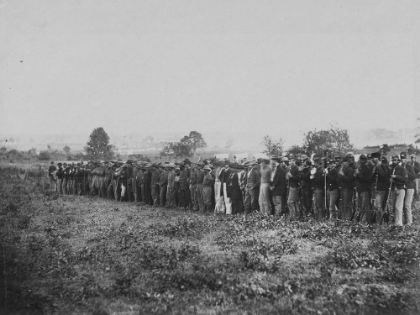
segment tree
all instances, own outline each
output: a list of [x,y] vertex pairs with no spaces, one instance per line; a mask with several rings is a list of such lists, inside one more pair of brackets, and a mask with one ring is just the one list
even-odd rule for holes
[[407,149],[407,153],[410,155],[412,154],[416,154],[417,150],[416,149],[413,145],[414,144],[410,144]]
[[175,158],[184,157],[190,157],[194,154],[192,147],[189,142],[185,142],[182,141],[178,142],[169,142],[164,144],[160,152],[160,157],[166,157],[171,156]]
[[261,143],[265,148],[262,152],[263,153],[269,155],[267,156],[277,155],[281,155],[283,152],[284,140],[280,137],[279,140],[274,140],[268,135],[266,135],[263,139]]
[[50,154],[48,151],[41,151],[39,155],[38,159],[44,161],[49,160],[51,159]]
[[331,125],[330,130],[321,130],[317,131],[316,129],[305,134],[304,144],[303,146],[306,151],[310,154],[314,154],[317,156],[324,156],[324,151],[329,150],[333,154],[338,154],[343,155],[350,151],[354,151],[354,146],[350,142],[348,131],[344,129],[342,129],[335,125]]
[[196,131],[191,131],[188,136],[190,140],[193,151],[194,152],[198,149],[207,147],[207,144],[204,139],[201,133],[200,133]]
[[64,147],[63,146],[63,150],[67,156],[68,155],[69,155],[71,151],[70,147],[67,145]]
[[292,154],[296,156],[300,155],[300,154],[305,152],[304,148],[298,145],[294,145],[287,150],[289,154]]
[[102,127],[94,129],[92,133],[90,134],[90,138],[87,144],[84,149],[88,158],[94,160],[103,160],[101,159],[109,160],[114,158],[114,146],[109,144],[110,139],[108,135]]

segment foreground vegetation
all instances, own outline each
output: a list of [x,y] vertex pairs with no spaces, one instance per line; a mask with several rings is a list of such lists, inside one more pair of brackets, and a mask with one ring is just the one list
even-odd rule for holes
[[179,210],[155,209],[89,197],[60,196],[47,191],[46,176],[35,174],[24,180],[13,172],[0,167],[0,231],[2,273],[0,281],[1,313],[36,314],[276,314],[420,314],[420,274],[419,270],[420,238],[418,221],[413,228],[399,233],[389,233],[387,227],[374,228],[342,222],[331,223],[299,222],[287,226],[277,219],[256,214],[246,218],[241,216],[217,216]]

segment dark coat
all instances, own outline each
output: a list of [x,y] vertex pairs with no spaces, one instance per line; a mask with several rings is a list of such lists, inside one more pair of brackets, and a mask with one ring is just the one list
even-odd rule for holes
[[406,170],[403,166],[397,165],[393,167],[391,171],[391,175],[396,175],[396,179],[395,177],[393,180],[392,188],[402,189],[406,188],[406,184],[408,180],[408,174]]
[[231,198],[233,200],[242,200],[243,197],[242,192],[240,188],[238,174],[233,172],[230,172],[230,174],[226,181],[227,191],[227,197]]
[[271,183],[272,191],[272,195],[275,196],[279,196],[286,195],[287,193],[287,185],[285,176],[286,172],[279,164],[274,171],[273,169],[273,173],[275,170],[275,174],[273,179]]

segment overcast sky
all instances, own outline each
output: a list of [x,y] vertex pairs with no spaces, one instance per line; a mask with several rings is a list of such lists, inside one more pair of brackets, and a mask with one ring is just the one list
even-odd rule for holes
[[415,119],[420,116],[420,87],[419,10],[418,1],[295,1],[276,0],[272,1],[204,1],[79,0],[0,0],[0,133],[33,134],[90,133],[94,127],[102,126],[110,133],[119,134],[168,130],[187,132],[191,130],[206,132],[218,130],[249,131],[282,136],[287,139],[291,134],[326,127],[333,121],[350,131],[378,128],[396,129],[415,126]]

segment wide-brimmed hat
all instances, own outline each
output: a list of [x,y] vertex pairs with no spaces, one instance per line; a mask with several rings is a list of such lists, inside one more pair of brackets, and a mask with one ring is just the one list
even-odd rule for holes
[[211,173],[212,169],[210,168],[211,167],[207,165],[203,167],[203,170],[206,171],[210,171]]

